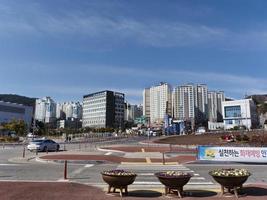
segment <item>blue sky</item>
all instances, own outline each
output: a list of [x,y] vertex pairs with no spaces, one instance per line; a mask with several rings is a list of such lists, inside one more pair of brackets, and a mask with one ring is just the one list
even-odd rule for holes
[[235,98],[241,98],[246,94],[267,93],[267,14],[266,9],[267,1],[262,0],[223,0],[219,1],[209,0],[147,0],[143,1],[129,0],[92,0],[88,1],[84,0],[24,0],[0,0],[0,77],[1,93],[14,93],[34,97],[51,96],[57,101],[81,100],[83,95],[100,90],[108,89],[124,92],[128,101],[132,103],[142,103],[142,89],[163,81],[168,82],[174,86],[190,82],[207,84],[210,90],[224,90],[227,96]]

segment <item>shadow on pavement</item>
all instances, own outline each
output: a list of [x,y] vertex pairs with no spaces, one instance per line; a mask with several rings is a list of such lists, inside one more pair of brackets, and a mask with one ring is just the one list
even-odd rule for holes
[[132,190],[134,191],[130,191],[128,195],[130,197],[143,197],[150,198],[154,198],[162,196],[162,193],[154,191],[148,190]]
[[267,190],[266,188],[256,187],[250,186],[246,186],[248,187],[244,187],[243,190],[248,196],[267,196]]
[[210,197],[215,196],[218,194],[215,192],[211,191],[195,190],[186,190],[184,196],[193,197]]

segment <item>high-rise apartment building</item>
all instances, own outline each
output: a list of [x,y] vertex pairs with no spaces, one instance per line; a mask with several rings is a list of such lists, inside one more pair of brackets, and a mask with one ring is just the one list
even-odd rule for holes
[[66,119],[74,118],[75,119],[81,119],[82,117],[82,104],[81,106],[80,102],[66,102],[62,103],[58,103],[57,106],[57,118]]
[[56,104],[52,98],[50,97],[44,97],[44,98],[36,100],[35,113],[35,119],[39,121],[41,121],[45,123],[50,123],[55,121],[56,119]]
[[132,122],[137,118],[141,117],[143,113],[143,107],[140,105],[132,105],[127,102],[125,104],[124,119],[125,121]]
[[207,119],[208,113],[208,92],[207,85],[201,84],[196,85],[189,83],[191,84],[187,84],[176,87],[173,92],[173,118],[181,120],[190,121],[194,123],[202,122]]
[[149,121],[150,119],[150,88],[145,88],[143,91],[143,114]]
[[151,87],[150,90],[150,122],[153,123],[158,122],[160,123],[164,121],[164,118],[166,114],[172,115],[171,109],[172,110],[172,90],[170,85],[166,83],[160,83],[160,85]]
[[195,86],[195,115],[196,121],[201,122],[207,119],[208,117],[208,90],[207,85],[203,84],[199,84]]
[[220,91],[219,92],[215,91],[209,91],[208,94],[208,111],[209,121],[212,122],[221,122],[223,121],[222,112],[222,102],[225,101],[225,97],[224,92]]
[[103,91],[90,94],[84,96],[83,99],[83,115],[82,119],[83,123],[83,127],[106,128],[122,128],[124,125],[124,94],[116,92],[105,90],[107,91]]
[[185,85],[179,86],[174,89],[173,96],[173,115],[175,119],[184,120],[188,121],[194,119],[195,117],[195,98],[194,89],[195,91],[194,85],[190,84]]

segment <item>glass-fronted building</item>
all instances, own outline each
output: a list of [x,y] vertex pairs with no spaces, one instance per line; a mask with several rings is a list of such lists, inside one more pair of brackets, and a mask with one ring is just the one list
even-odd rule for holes
[[13,120],[22,120],[26,123],[28,128],[31,127],[31,124],[33,116],[33,107],[20,104],[6,102],[0,101],[0,124],[3,123],[7,123]]
[[103,91],[90,94],[84,96],[83,99],[83,127],[102,128],[123,128],[124,124],[124,94],[116,92],[105,90],[107,91]]
[[256,106],[252,100],[250,99],[242,99],[244,100],[226,101],[222,102],[223,120],[225,129],[229,129],[233,128],[237,126],[244,126],[248,129],[255,128],[257,125],[258,119],[257,117]]

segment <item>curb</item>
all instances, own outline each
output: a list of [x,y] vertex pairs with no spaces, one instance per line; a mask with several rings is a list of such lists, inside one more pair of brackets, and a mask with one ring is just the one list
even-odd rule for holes
[[101,148],[97,148],[97,150],[104,152],[108,152],[121,153],[126,153],[123,151],[117,150],[107,149]]
[[8,162],[15,163],[25,164],[30,162],[32,160],[36,158],[36,157],[23,158],[19,157],[16,157],[8,159]]
[[57,164],[57,163],[51,160],[43,159],[39,157],[36,157],[35,160],[37,162],[46,163],[50,163]]

